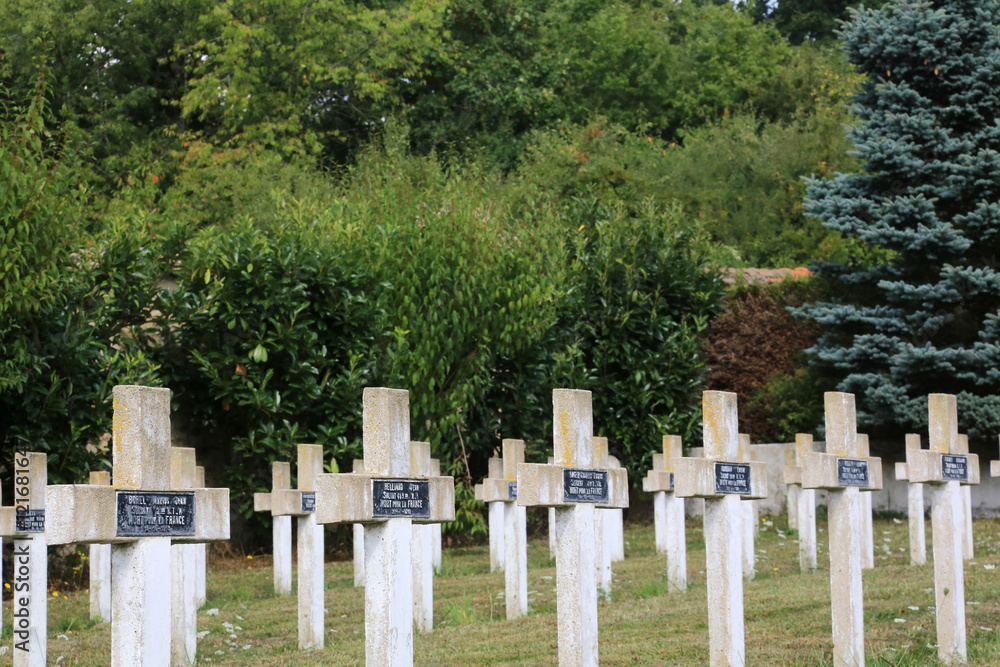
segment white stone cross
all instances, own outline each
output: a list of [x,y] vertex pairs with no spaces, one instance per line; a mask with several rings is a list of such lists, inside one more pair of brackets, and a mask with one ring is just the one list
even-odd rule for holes
[[[89,548],[90,618],[108,623],[111,619],[111,544],[90,544]],[[111,482],[110,472],[105,471],[90,471],[89,476],[89,484],[109,486]]]
[[598,664],[597,580],[595,513],[599,508],[628,506],[627,472],[623,469],[595,469],[591,391],[555,389],[553,393],[553,433],[554,465],[519,463],[517,470],[518,506],[555,507],[556,543],[558,664],[587,667]]
[[44,453],[29,452],[17,447],[14,453],[14,507],[0,507],[0,536],[13,539],[13,553],[11,569],[13,608],[12,626],[13,632],[13,666],[18,667],[45,667],[47,652],[47,532],[51,524],[51,512],[47,512],[47,458]]
[[[275,595],[281,596],[291,594],[293,565],[292,560],[292,516],[281,512],[286,509],[295,509],[295,498],[286,498],[283,492],[291,490],[291,466],[289,462],[274,461],[271,465],[272,473],[272,491],[268,493],[254,493],[254,511],[272,513],[272,534],[273,578]],[[299,509],[302,502],[299,497]],[[272,510],[278,508],[277,514]]]
[[[488,508],[488,523],[490,568],[490,572],[502,571],[504,567],[505,546],[504,541],[504,503],[498,500],[486,501]],[[484,482],[484,491],[486,480],[503,481],[503,462],[501,458],[493,456],[488,460],[488,476]]]
[[[911,481],[908,485],[908,518],[910,563],[914,565],[921,565],[926,563],[926,533],[924,513],[924,485],[920,483],[915,483]],[[921,450],[920,434],[911,434],[905,435],[906,450]],[[895,475],[897,480],[909,481],[906,461],[895,463]]]
[[[411,560],[413,583],[413,601],[415,624],[417,630],[424,633],[433,631],[433,586],[434,578],[433,555],[434,526],[430,524],[415,524],[411,526],[412,537],[411,546]],[[410,442],[411,460],[410,474],[419,478],[429,478],[431,474],[431,446],[429,442],[415,442]]]
[[766,498],[766,464],[758,462],[740,462],[740,450],[738,434],[737,395],[729,392],[707,391],[703,393],[704,458],[674,458],[674,494],[680,498],[696,497],[705,499],[704,524],[708,601],[710,666],[715,667],[736,667],[745,665],[745,641],[742,570],[744,509],[743,499]]
[[501,502],[504,510],[504,542],[505,550],[504,561],[506,618],[511,619],[526,615],[528,608],[527,587],[526,540],[526,508],[517,505],[517,466],[524,462],[525,441],[513,439],[503,439],[502,444],[503,479],[489,479],[484,480],[483,499],[487,502]]
[[[611,524],[613,528],[613,534],[610,542],[611,552],[610,554],[612,563],[616,562],[623,561],[625,557],[624,544],[624,510],[620,508],[613,508],[615,509],[605,510],[607,516],[611,517]],[[609,454],[608,459],[609,468],[620,468],[622,467],[618,458]]]
[[[433,566],[435,574],[440,574],[443,562],[442,557],[443,527],[442,523],[431,524],[433,539]],[[433,477],[442,477],[440,459],[431,458],[430,463],[430,475]]]
[[935,584],[935,605],[939,659],[949,665],[967,662],[963,557],[963,516],[961,484],[979,484],[979,468],[977,455],[959,454],[957,404],[955,395],[931,394],[928,398],[929,436],[929,450],[907,449],[907,470],[910,483],[929,483],[931,492],[931,514]]
[[276,594],[287,594],[291,587],[291,517],[297,518],[298,570],[297,601],[298,605],[298,640],[300,649],[322,649],[324,645],[324,528],[315,521],[316,497],[314,485],[316,476],[322,472],[322,445],[300,444],[297,447],[298,489],[291,489],[291,468],[288,462],[272,462],[272,492],[254,494],[254,510],[271,512],[274,522],[273,528]]
[[[788,525],[789,530],[798,530],[798,499],[801,486],[801,480],[797,464],[797,453],[796,448],[785,448],[785,467],[783,470],[783,483],[787,485],[786,494],[786,502]],[[792,475],[792,479],[798,481],[789,481],[789,471],[796,470]]]
[[827,489],[829,493],[829,542],[831,589],[831,605],[834,667],[864,667],[864,649],[863,598],[861,566],[864,537],[859,529],[862,516],[860,490],[876,490],[881,488],[881,459],[860,456],[856,423],[855,399],[853,394],[827,391],[824,395],[825,411],[826,453],[801,452],[800,461],[803,489]]
[[[362,587],[365,585],[364,554],[364,524],[358,523],[352,525],[352,537],[354,576],[354,587]],[[362,459],[354,459],[352,465],[352,472],[360,474],[364,472],[364,463]]]
[[685,525],[684,500],[674,494],[674,460],[683,456],[682,439],[676,435],[664,435],[662,439],[663,453],[653,454],[653,466],[643,481],[643,491],[653,493],[655,543],[657,552],[666,554],[667,560],[668,592],[685,592],[687,588],[686,542]]
[[[612,522],[611,509],[598,509],[595,513],[596,551],[595,556],[597,571],[597,583],[599,595],[606,600],[610,601],[612,588],[612,557],[614,533]],[[608,452],[608,438],[595,436],[593,440],[594,451],[592,464],[594,468],[602,469],[611,468]]]
[[316,477],[317,521],[322,524],[365,524],[365,629],[366,663],[371,666],[382,665],[404,666],[413,664],[413,581],[411,555],[412,523],[431,523],[455,520],[454,481],[451,477],[414,477],[411,465],[408,391],[369,387],[364,389],[363,425],[364,473],[322,474]]
[[[861,525],[863,542],[862,549],[862,569],[873,569],[875,565],[874,556],[874,534],[872,500],[872,493],[861,489],[860,493],[861,511]],[[870,457],[869,439],[867,434],[857,433],[857,440],[859,457]]]
[[[196,556],[196,573],[195,577],[196,597],[195,608],[200,608],[207,601],[207,543],[199,543],[194,545]],[[206,488],[205,475],[205,470],[203,466],[195,466],[195,488]]]
[[[963,497],[963,556],[965,560],[971,560],[974,556],[974,542],[972,516],[971,485],[963,485],[960,490]],[[969,455],[969,440],[967,434],[958,434],[958,448],[957,453],[961,455]]]
[[[757,505],[756,500],[748,499],[741,503],[743,513],[742,534],[742,566],[744,579],[749,581],[755,578],[755,540],[758,529],[758,523],[755,509]],[[750,461],[750,437],[746,434],[738,434],[738,463],[746,463]]]
[[[197,592],[196,588],[197,544],[172,544],[170,576],[171,582],[171,641],[172,665],[195,665],[197,647]],[[196,482],[195,449],[191,448],[172,447],[170,451],[170,489],[188,489],[195,488]]]
[[315,512],[318,506],[316,480],[323,470],[323,446],[312,444],[297,444],[297,461],[298,503],[287,509],[296,510],[292,515],[297,517],[297,566],[298,637],[300,649],[322,649],[324,644],[325,599],[324,574],[324,526],[318,523]]
[[45,536],[49,544],[78,543],[112,543],[112,622],[111,661],[112,667],[138,665],[152,667],[171,664],[171,582],[164,574],[171,566],[171,542],[193,543],[229,539],[229,489],[171,489],[170,389],[117,385],[113,391],[114,401],[112,486],[58,485],[47,487],[48,504],[59,511],[51,513],[51,525]]
[[805,572],[814,571],[817,567],[817,539],[815,505],[815,490],[802,488],[802,459],[804,454],[813,452],[813,437],[809,434],[798,433],[796,437],[796,449],[786,450],[786,466],[784,470],[784,483],[790,485],[790,489],[796,489],[796,507],[800,571]]

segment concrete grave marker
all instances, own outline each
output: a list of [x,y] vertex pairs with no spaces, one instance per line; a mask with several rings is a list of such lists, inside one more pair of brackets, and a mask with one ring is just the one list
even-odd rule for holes
[[[610,509],[598,509],[595,513],[596,551],[597,583],[599,595],[610,601],[612,586],[612,558],[614,534],[613,519]],[[593,440],[594,452],[592,465],[596,468],[610,468],[607,438],[595,436]]]
[[525,444],[522,440],[504,439],[502,443],[503,480],[487,479],[484,483],[484,499],[488,502],[501,502],[504,508],[505,582],[505,594],[506,616],[509,620],[525,615],[528,609],[527,589],[526,538],[526,508],[517,505],[517,466],[524,462],[524,452]]
[[794,450],[786,450],[786,466],[784,470],[784,483],[797,490],[797,502],[796,513],[797,517],[800,571],[805,572],[817,569],[817,553],[815,499],[815,490],[802,488],[802,471],[801,464],[804,454],[813,452],[813,439],[810,434],[796,434],[796,446]]
[[[278,595],[280,582],[283,591],[291,592],[291,518],[297,517],[297,530],[298,583],[297,590],[298,614],[298,637],[300,649],[322,649],[324,645],[325,604],[324,599],[324,539],[323,526],[316,523],[315,516],[316,506],[315,479],[322,471],[323,453],[321,445],[299,444],[297,448],[298,489],[291,489],[291,465],[286,462],[272,462],[272,492],[254,494],[254,511],[270,511],[274,521],[275,588]],[[278,573],[279,558],[282,572]]]
[[[197,558],[194,544],[172,544],[170,573],[171,585],[171,639],[172,665],[194,665],[197,647],[197,607],[196,574]],[[172,447],[170,451],[170,489],[187,489],[194,488],[196,482],[195,465],[195,449]]]
[[[758,530],[755,500],[746,500],[741,503],[743,513],[742,532],[742,566],[744,578],[749,581],[755,578],[755,540]],[[746,463],[750,461],[750,439],[748,434],[738,434],[738,463]]]
[[[281,512],[286,509],[295,509],[295,498],[286,499],[285,492],[291,490],[291,463],[274,461],[271,465],[272,473],[272,491],[268,493],[254,493],[254,512],[270,512],[272,516],[272,537],[273,575],[275,595],[281,596],[291,594],[292,582],[292,516]],[[273,510],[278,508],[278,514]]]
[[[607,516],[611,516],[611,524],[613,532],[610,542],[612,563],[621,561],[625,559],[624,542],[624,520],[623,516],[624,510],[620,508],[615,508],[607,511]],[[608,462],[610,468],[620,468],[622,467],[617,457],[608,455]]]
[[297,444],[297,458],[298,504],[291,495],[292,504],[290,514],[297,517],[297,558],[298,636],[300,649],[322,649],[324,645],[325,600],[324,571],[324,526],[318,523],[316,518],[317,498],[316,480],[323,470],[323,446],[312,444]]
[[80,543],[112,543],[112,593],[111,666],[141,665],[152,667],[171,664],[171,581],[162,574],[171,570],[171,542],[194,543],[229,539],[229,489],[179,489],[171,488],[170,389],[135,386],[115,386],[114,397],[112,485],[54,485],[47,488],[47,501],[54,509],[46,538],[49,544]]
[[366,663],[371,666],[382,665],[404,666],[413,664],[413,578],[411,557],[412,523],[431,523],[455,520],[454,482],[451,477],[414,478],[411,465],[408,391],[368,387],[363,391],[364,473],[322,474],[316,477],[317,521],[322,524],[365,524],[365,639]]
[[[435,574],[440,574],[443,563],[442,559],[443,525],[442,523],[431,524],[433,539],[433,566]],[[430,475],[433,477],[441,477],[441,463],[439,459],[432,458],[430,462]]]
[[[505,550],[503,525],[504,527],[504,504],[499,501],[487,501],[488,511],[488,521],[490,568],[490,572],[502,571],[504,567],[504,560]],[[501,458],[494,456],[488,460],[488,475],[487,480],[503,481],[503,463]]]
[[[974,557],[974,541],[972,515],[971,485],[962,485],[960,489],[963,503],[963,556],[966,561]],[[958,455],[969,455],[969,442],[967,434],[958,434]]]
[[798,481],[788,482],[788,471],[791,469],[797,469],[797,451],[793,448],[789,448],[785,450],[785,467],[783,470],[784,482],[787,486],[786,495],[786,510],[788,522],[788,526],[790,530],[798,530],[798,498],[801,487],[800,478],[799,474]]
[[0,508],[0,536],[13,539],[13,554],[11,567],[13,612],[12,620],[13,640],[13,666],[18,667],[44,667],[47,663],[47,542],[46,531],[51,523],[51,512],[47,512],[47,456],[42,453],[31,452],[16,447],[14,454],[14,506]]
[[861,566],[864,537],[858,529],[861,524],[861,489],[876,490],[881,488],[881,459],[860,456],[856,423],[855,400],[852,394],[829,391],[824,394],[827,453],[799,452],[803,489],[826,489],[829,493],[829,539],[833,649],[834,667],[863,667],[865,661],[864,648],[863,598]]
[[[875,564],[874,557],[874,543],[872,497],[870,492],[862,490],[860,493],[862,538],[862,569],[873,569]],[[859,456],[869,458],[870,452],[869,442],[867,434],[858,433],[857,437]]]
[[[357,523],[352,526],[353,545],[354,587],[362,587],[365,585],[364,554],[364,524]],[[363,460],[355,459],[352,465],[352,472],[360,474],[364,472],[364,464]]]
[[[907,487],[908,507],[908,519],[910,564],[915,565],[921,565],[926,563],[926,534],[924,512],[924,485],[920,483],[909,482]],[[905,439],[907,452],[921,449],[920,434],[906,434]],[[896,480],[909,480],[906,461],[895,463]]]
[[597,580],[595,512],[602,508],[628,506],[627,473],[622,469],[595,469],[595,450],[593,436],[592,397],[590,391],[555,389],[553,393],[553,425],[554,465],[520,463],[517,467],[517,504],[524,507],[537,506],[555,508],[556,541],[557,621],[559,664],[563,666],[589,666],[598,664]]
[[703,394],[704,458],[673,458],[675,494],[680,498],[705,498],[704,523],[708,601],[710,666],[715,667],[735,667],[745,665],[745,642],[742,565],[743,561],[744,499],[766,498],[766,465],[758,462],[741,462],[738,432],[737,395],[731,392],[707,391]]
[[[90,605],[89,610],[91,619],[101,619],[103,623],[111,621],[111,544],[90,544],[89,549],[89,581]],[[89,484],[108,486],[112,483],[110,473],[106,471],[90,471],[89,476]]]
[[[196,573],[195,577],[196,597],[195,608],[200,608],[207,600],[207,543],[200,543],[194,545],[196,556]],[[195,466],[195,488],[206,488],[205,475],[205,470],[203,466]]]
[[683,454],[681,437],[674,435],[664,435],[662,440],[663,454],[653,454],[653,467],[643,480],[643,491],[653,493],[655,540],[657,552],[666,554],[668,586],[669,592],[685,592],[687,588],[686,544],[684,502],[682,498],[677,497],[674,491],[674,459],[681,458]]
[[[433,585],[434,577],[433,556],[434,526],[430,524],[412,524],[411,558],[413,585],[413,598],[415,625],[420,632],[431,632],[433,628]],[[431,446],[429,442],[411,442],[411,476],[418,478],[429,478],[431,474]]]
[[964,520],[960,484],[979,484],[979,468],[977,455],[959,454],[957,404],[955,395],[931,394],[928,398],[929,428],[929,450],[907,449],[907,471],[910,482],[930,484],[931,502],[932,541],[935,581],[935,604],[939,658],[947,665],[967,662],[963,557],[963,532]]
[[[196,554],[196,578],[195,582],[196,590],[196,607],[200,608],[207,601],[207,543],[199,543],[194,545]],[[205,468],[202,466],[195,466],[195,488],[206,488],[205,473]]]

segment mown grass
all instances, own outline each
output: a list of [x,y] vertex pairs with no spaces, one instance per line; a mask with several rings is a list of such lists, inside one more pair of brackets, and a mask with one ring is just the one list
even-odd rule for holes
[[[209,574],[208,601],[199,614],[199,629],[208,632],[199,642],[199,662],[212,665],[356,665],[364,663],[363,591],[354,588],[351,562],[327,564],[327,647],[315,653],[297,650],[295,597],[274,598],[271,568],[260,558],[215,563]],[[502,597],[503,575],[489,573],[487,547],[445,549],[443,574],[435,582],[435,632],[416,635],[414,656],[416,665],[557,665],[554,562],[549,559],[546,540],[529,542],[529,592],[531,612],[526,618],[506,622]],[[689,592],[667,593],[664,559],[654,554],[652,526],[630,526],[626,533],[626,561],[615,565],[613,601],[600,604],[600,658],[603,665],[705,665],[708,657],[705,564],[700,520],[688,521],[688,544],[699,546],[688,552]],[[758,542],[758,577],[745,585],[747,664],[795,666],[831,665],[829,585],[826,525],[820,523],[820,571],[799,573],[795,537],[780,516],[763,525]],[[909,566],[906,521],[889,518],[875,521],[876,569],[864,573],[866,645],[868,665],[897,666],[937,665],[932,565]],[[1000,567],[1000,520],[976,520],[976,557],[966,564],[967,621],[970,665],[1000,665]],[[92,625],[88,619],[86,590],[49,597],[49,665],[109,665],[110,628],[106,624]],[[9,623],[11,608],[7,602],[3,616]],[[0,659],[10,665],[9,649]],[[8,647],[10,627],[4,627]]]

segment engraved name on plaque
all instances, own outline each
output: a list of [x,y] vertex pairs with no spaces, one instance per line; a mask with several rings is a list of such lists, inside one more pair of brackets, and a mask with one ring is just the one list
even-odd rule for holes
[[429,481],[423,480],[372,479],[373,505],[373,517],[430,517],[429,488]]
[[942,477],[946,480],[950,480],[968,482],[968,460],[966,456],[956,455],[942,455],[941,459],[942,473]]
[[846,486],[854,486],[865,487],[869,486],[869,470],[868,461],[837,458],[837,470],[838,484]]
[[25,510],[23,511],[17,511],[15,515],[15,532],[24,534],[45,532],[45,510]]
[[314,513],[316,509],[315,500],[315,492],[302,492],[301,497],[301,511],[307,513]]
[[508,481],[508,498],[514,501],[517,497],[517,482]]
[[573,502],[608,503],[608,474],[606,470],[594,470],[564,469],[563,474],[564,502]]
[[188,492],[164,492],[118,491],[116,495],[117,517],[117,536],[122,537],[163,536],[178,536],[193,535],[195,531],[195,494]]
[[746,464],[716,462],[714,466],[715,480],[715,493],[722,494],[732,494],[749,495],[751,491],[751,467]]

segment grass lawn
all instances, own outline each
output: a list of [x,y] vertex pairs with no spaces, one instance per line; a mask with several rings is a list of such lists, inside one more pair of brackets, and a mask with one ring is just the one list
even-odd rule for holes
[[[271,569],[266,558],[212,561],[208,577],[208,603],[199,611],[199,629],[207,634],[199,640],[199,663],[217,665],[358,665],[364,663],[364,591],[354,588],[352,562],[329,563],[326,567],[327,632],[325,650],[304,653],[297,649],[296,597],[274,598]],[[545,540],[528,542],[530,615],[511,622],[504,620],[503,573],[490,574],[487,546],[444,550],[444,572],[435,581],[435,631],[414,636],[414,659],[416,665],[556,665],[555,568]],[[667,594],[664,558],[654,554],[652,525],[633,525],[626,528],[626,560],[615,565],[613,599],[600,605],[600,658],[603,665],[707,665],[708,651],[704,545],[700,520],[688,520],[689,592]],[[757,578],[745,586],[747,664],[753,665],[832,665],[826,521],[820,520],[819,572],[800,574],[794,532],[788,531],[784,517],[764,520],[757,543]],[[933,565],[909,566],[906,520],[888,518],[875,521],[876,569],[864,573],[866,645],[869,665],[936,665]],[[976,557],[965,564],[969,664],[1000,665],[1000,547],[1000,519],[975,521]],[[88,618],[88,594],[85,590],[49,597],[49,665],[106,666],[110,661],[110,627],[92,624]],[[10,601],[4,603],[4,646],[10,647]],[[0,657],[0,665],[12,662],[9,648]]]

